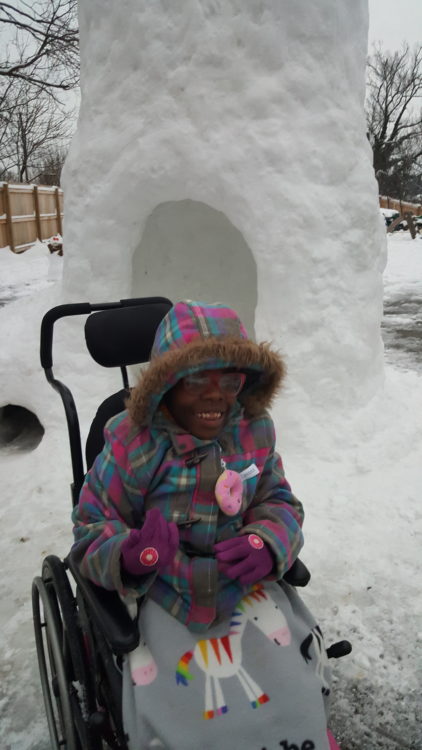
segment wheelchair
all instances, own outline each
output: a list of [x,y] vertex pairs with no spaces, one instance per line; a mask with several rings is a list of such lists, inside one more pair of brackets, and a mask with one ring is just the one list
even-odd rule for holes
[[[140,639],[137,617],[133,620],[117,593],[100,588],[82,576],[70,553],[62,560],[51,554],[44,559],[41,574],[32,581],[32,601],[34,629],[41,684],[52,750],[81,750],[128,750],[128,739],[122,722],[122,657],[138,646]],[[123,387],[100,405],[90,428],[85,448],[86,472],[103,448],[103,428],[109,419],[123,410],[129,391],[128,367],[148,362],[157,327],[173,304],[165,297],[146,297],[97,304],[81,303],[60,305],[47,312],[41,323],[40,358],[47,380],[61,397],[67,422],[73,479],[71,486],[72,505],[76,506],[85,475],[78,415],[72,394],[68,387],[53,376],[53,327],[57,320],[70,316],[87,316],[84,327],[86,345],[89,353],[98,366],[120,368]],[[283,579],[295,587],[307,586],[311,575],[300,559],[296,561]],[[328,658],[337,658],[351,652],[349,641],[340,641],[327,650]]]

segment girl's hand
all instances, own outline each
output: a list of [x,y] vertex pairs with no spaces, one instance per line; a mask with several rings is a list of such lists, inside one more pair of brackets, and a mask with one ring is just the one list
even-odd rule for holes
[[272,553],[269,548],[259,536],[253,533],[232,538],[218,543],[214,547],[218,564],[219,571],[231,579],[238,579],[240,583],[245,585],[254,583],[262,579],[270,573],[274,566],[274,559]]
[[157,507],[147,511],[142,529],[132,529],[129,535],[123,542],[121,548],[121,563],[124,570],[132,575],[144,575],[167,566],[173,559],[179,545],[179,533],[175,522],[168,523]]

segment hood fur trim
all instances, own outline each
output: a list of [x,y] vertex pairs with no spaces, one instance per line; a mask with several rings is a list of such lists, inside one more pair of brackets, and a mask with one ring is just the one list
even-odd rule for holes
[[248,415],[253,416],[260,414],[269,407],[280,387],[286,371],[285,365],[280,355],[266,343],[256,343],[250,340],[233,337],[218,336],[205,339],[195,339],[178,349],[172,349],[154,358],[145,371],[141,374],[139,382],[132,391],[127,406],[132,421],[139,426],[149,424],[164,394],[184,375],[202,369],[214,369],[224,367],[235,367],[243,370],[252,376],[248,379],[245,387],[238,398]]

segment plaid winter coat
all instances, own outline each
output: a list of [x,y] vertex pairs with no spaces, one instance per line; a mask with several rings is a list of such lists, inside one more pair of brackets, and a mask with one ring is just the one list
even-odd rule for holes
[[[292,493],[284,475],[281,459],[275,451],[274,424],[265,409],[281,383],[283,366],[279,356],[266,345],[250,341],[236,314],[225,306],[183,302],[173,307],[158,328],[149,367],[132,394],[127,410],[111,420],[106,427],[104,448],[87,476],[73,515],[76,553],[82,573],[98,585],[137,597],[146,594],[192,630],[200,632],[231,613],[234,607],[250,588],[219,574],[213,550],[217,542],[239,534],[257,533],[270,547],[277,562],[273,578],[281,578],[296,558],[302,545],[302,506]],[[248,373],[248,380],[224,428],[215,440],[202,440],[184,432],[161,406],[164,395],[181,377],[193,371],[234,366]],[[172,563],[160,571],[136,578],[122,573],[119,548],[131,529],[141,527],[146,511],[157,506],[168,521],[175,521],[179,526],[180,546]],[[244,478],[242,507],[235,517],[227,517],[218,507],[214,492],[215,484],[222,471],[222,459],[227,468],[239,472],[250,469],[249,478]]]

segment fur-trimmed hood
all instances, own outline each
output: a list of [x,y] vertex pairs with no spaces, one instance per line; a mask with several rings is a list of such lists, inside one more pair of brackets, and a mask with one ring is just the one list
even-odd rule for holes
[[238,399],[248,415],[257,415],[269,407],[280,386],[285,373],[282,357],[266,343],[257,344],[249,339],[246,331],[234,310],[219,303],[212,304],[189,301],[182,301],[173,306],[158,327],[151,353],[150,363],[141,376],[137,386],[133,389],[127,405],[132,421],[138,425],[145,425],[150,423],[164,395],[184,376],[201,369],[237,368],[247,373],[247,381]]

